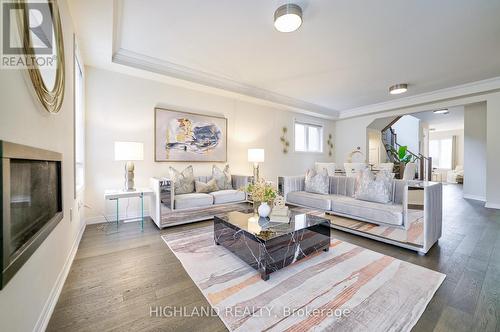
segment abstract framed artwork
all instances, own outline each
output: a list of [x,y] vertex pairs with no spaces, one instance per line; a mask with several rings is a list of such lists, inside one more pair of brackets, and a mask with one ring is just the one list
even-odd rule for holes
[[221,117],[211,116],[171,110],[159,108],[155,108],[155,161],[160,162],[173,162],[177,161],[182,162],[225,162],[227,159],[227,118]]

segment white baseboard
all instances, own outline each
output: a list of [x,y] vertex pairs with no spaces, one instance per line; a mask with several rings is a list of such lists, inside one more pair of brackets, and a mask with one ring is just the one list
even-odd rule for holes
[[[116,220],[116,214],[109,214],[105,216],[101,215],[87,218],[86,219],[85,221],[87,225],[104,223],[109,222],[115,222]],[[141,218],[141,214],[140,210],[136,211],[133,211],[124,216],[122,212],[120,215],[120,221],[132,221],[137,220]],[[148,210],[144,210],[144,217],[149,217],[150,215]]]
[[463,194],[463,198],[468,199],[476,200],[484,202],[486,202],[486,197],[482,196],[476,195]]
[[81,239],[85,229],[86,225],[84,222],[76,237],[74,241],[71,249],[63,268],[59,274],[55,283],[52,289],[36,324],[33,331],[45,331],[47,327],[51,317],[54,310],[63,287],[66,279],[69,273],[71,267],[79,245]]
[[500,209],[500,204],[496,203],[491,203],[487,202],[485,205],[486,208],[499,209]]

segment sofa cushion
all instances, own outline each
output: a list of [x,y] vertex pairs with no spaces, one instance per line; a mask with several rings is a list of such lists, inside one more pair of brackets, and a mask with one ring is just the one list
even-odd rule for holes
[[206,183],[201,181],[195,181],[195,185],[196,193],[210,193],[218,190],[217,184],[214,178]]
[[169,168],[170,175],[174,183],[175,193],[178,194],[184,194],[191,193],[195,191],[195,181],[194,176],[193,167],[190,165],[181,172],[172,167]]
[[331,200],[331,210],[335,213],[339,213],[343,215],[350,216],[355,219],[359,218],[366,221],[378,224],[403,225],[403,205],[389,203],[387,204],[365,201],[360,200],[350,197],[338,195],[335,196],[330,196]]
[[230,189],[232,190],[222,190],[216,191],[211,193],[214,199],[214,204],[221,204],[233,202],[243,201],[246,197],[244,192],[238,190],[234,190]]
[[296,192],[291,192],[287,194],[286,201],[289,203],[314,208],[325,210],[331,210],[331,195],[327,195],[305,192],[307,191],[294,191]]
[[209,206],[213,205],[214,200],[212,195],[203,193],[191,193],[187,194],[175,195],[174,203],[175,209],[184,209]]

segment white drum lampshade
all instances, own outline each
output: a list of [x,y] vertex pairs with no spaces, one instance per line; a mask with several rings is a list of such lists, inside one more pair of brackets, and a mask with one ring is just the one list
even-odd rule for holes
[[124,191],[134,191],[134,171],[135,167],[133,161],[138,161],[143,160],[144,156],[143,149],[143,143],[137,142],[115,142],[114,146],[115,158],[116,161],[126,161],[125,168],[125,180]]

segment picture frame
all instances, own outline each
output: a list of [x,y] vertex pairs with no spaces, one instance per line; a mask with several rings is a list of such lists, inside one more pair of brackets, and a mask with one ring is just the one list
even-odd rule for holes
[[154,144],[155,150],[155,162],[227,162],[227,118],[218,116],[209,115],[172,110],[158,107],[154,107]]

